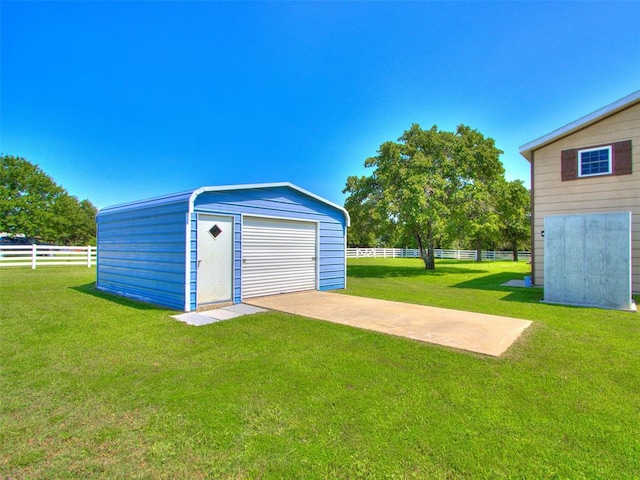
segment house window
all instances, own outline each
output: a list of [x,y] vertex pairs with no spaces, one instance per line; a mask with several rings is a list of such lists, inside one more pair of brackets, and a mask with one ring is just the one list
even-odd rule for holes
[[561,177],[562,181],[571,181],[580,178],[588,178],[593,176],[610,174],[615,175],[628,175],[633,173],[632,164],[632,140],[623,140],[607,146],[600,146],[577,149],[570,149],[561,151]]
[[579,171],[579,176],[582,177],[608,174],[612,173],[611,163],[612,155],[611,145],[606,147],[600,147],[581,150],[578,151]]

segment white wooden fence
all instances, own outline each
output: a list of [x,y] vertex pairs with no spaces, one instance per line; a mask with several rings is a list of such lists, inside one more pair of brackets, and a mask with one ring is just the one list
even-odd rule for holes
[[[420,253],[418,249],[386,248],[347,248],[347,258],[420,258]],[[476,260],[476,250],[446,249],[435,249],[434,254],[436,259]],[[482,260],[513,260],[513,253],[510,251],[482,251]],[[518,259],[523,260],[530,261],[531,257],[531,253],[527,251],[518,252]]]
[[[12,245],[8,246],[0,246],[0,267],[21,266],[30,266],[33,270],[39,266],[58,265],[80,265],[91,267],[96,265],[97,248],[93,246],[77,246]],[[419,249],[387,248],[347,248],[346,252],[347,258],[420,258]],[[435,249],[435,258],[442,259],[476,260],[476,250],[448,249]],[[482,260],[512,260],[513,256],[512,251],[482,251]],[[531,253],[527,251],[520,251],[518,255],[519,260],[530,261]]]
[[90,246],[74,246],[14,245],[6,246],[2,245],[0,248],[0,267],[21,266],[29,266],[35,270],[38,266],[61,265],[82,265],[88,267],[95,266],[96,262],[96,247]]

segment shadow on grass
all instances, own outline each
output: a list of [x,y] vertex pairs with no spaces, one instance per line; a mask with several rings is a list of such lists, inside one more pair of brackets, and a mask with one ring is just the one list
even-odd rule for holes
[[502,272],[497,274],[487,275],[453,285],[451,288],[472,289],[511,292],[501,300],[508,301],[513,301],[529,303],[538,303],[542,297],[542,289],[536,288],[514,287],[502,286],[502,284],[510,280],[517,279],[521,279],[523,276],[521,272]]
[[90,283],[69,288],[75,291],[118,304],[123,306],[141,310],[159,310],[173,311],[173,310],[160,306],[135,300],[105,292],[103,292],[97,289],[95,282]]
[[515,302],[528,303],[539,304],[543,297],[543,290],[539,288],[511,287],[502,287],[507,290],[512,290],[509,294],[505,296],[500,299],[502,301]]
[[348,276],[358,278],[380,278],[403,277],[425,277],[449,275],[477,273],[485,273],[487,270],[441,266],[436,266],[436,270],[428,270],[418,267],[399,267],[395,266],[391,268],[383,265],[348,265],[347,270]]
[[517,287],[503,287],[502,284],[515,279],[522,280],[523,276],[522,272],[501,272],[496,274],[487,275],[462,282],[451,286],[454,288],[467,288],[485,290],[501,290],[513,288],[519,288]]

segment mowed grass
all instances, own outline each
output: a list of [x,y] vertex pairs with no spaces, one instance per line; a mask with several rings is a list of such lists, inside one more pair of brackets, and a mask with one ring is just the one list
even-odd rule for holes
[[59,268],[0,270],[0,478],[590,478],[640,478],[640,321],[637,314],[539,304],[541,290],[499,287],[507,279],[520,278],[529,268],[525,263],[438,263],[436,272],[424,272],[419,260],[365,260],[350,261],[348,293],[528,318],[536,322],[504,356],[497,359],[275,312],[248,316],[203,327],[191,327],[169,318],[173,312],[99,293],[93,288],[95,269]]
[[[566,315],[567,309],[552,307],[546,308],[538,303],[542,298],[542,288],[517,288],[501,287],[503,283],[514,279],[523,280],[525,275],[530,275],[531,267],[528,262],[496,261],[478,261],[438,260],[435,271],[425,271],[422,259],[397,259],[363,258],[348,260],[348,288],[344,293],[404,302],[424,304],[433,306],[537,320],[538,315]],[[603,311],[582,309],[582,313],[600,315]]]

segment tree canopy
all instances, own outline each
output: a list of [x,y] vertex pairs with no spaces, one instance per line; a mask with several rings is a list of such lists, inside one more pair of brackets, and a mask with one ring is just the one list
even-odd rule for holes
[[58,244],[82,244],[95,243],[96,230],[95,223],[96,207],[88,200],[79,201],[75,196],[71,196],[63,187],[58,184],[38,166],[23,158],[3,154],[0,158],[0,231],[15,235],[23,235]]
[[[345,205],[352,218],[350,243],[368,243],[382,240],[414,238],[427,269],[435,269],[434,254],[435,247],[445,241],[467,243],[480,250],[483,244],[500,240],[506,231],[502,214],[508,207],[497,200],[506,191],[503,166],[499,158],[503,152],[496,147],[494,140],[465,125],[459,125],[455,132],[441,131],[436,126],[424,131],[418,124],[414,124],[395,142],[389,141],[382,144],[377,155],[366,160],[365,167],[374,168],[370,176],[348,177],[344,193],[348,193]],[[511,218],[516,217],[519,211],[514,210]]]
[[524,246],[529,246],[531,241],[531,210],[530,193],[521,180],[515,180],[510,182],[503,182],[501,189],[496,196],[497,211],[500,219],[500,237],[502,241],[509,245],[513,253],[514,262],[518,260],[518,248]]

